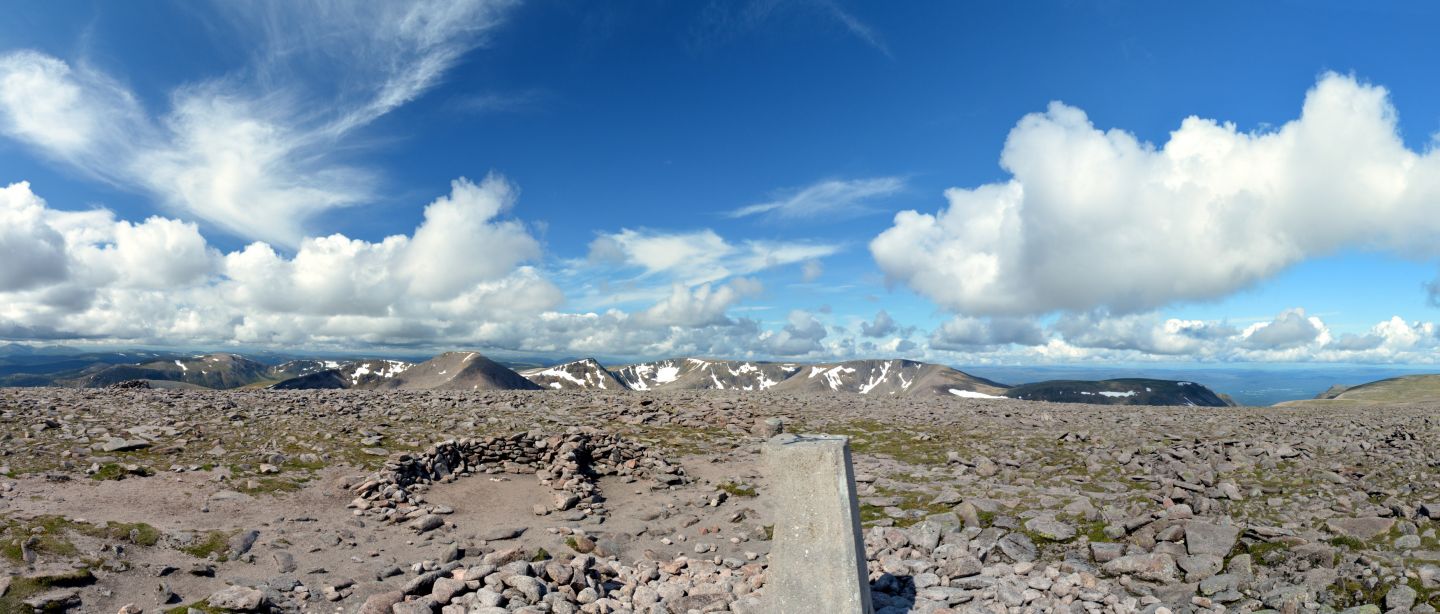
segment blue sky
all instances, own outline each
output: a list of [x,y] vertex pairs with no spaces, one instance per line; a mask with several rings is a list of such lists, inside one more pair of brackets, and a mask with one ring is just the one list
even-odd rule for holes
[[452,3],[49,3],[14,6],[0,25],[0,153],[1,216],[0,335],[11,340],[334,349],[478,347],[526,353],[644,358],[681,354],[788,359],[889,355],[978,364],[1126,362],[1434,362],[1440,165],[1430,153],[1440,126],[1440,88],[1424,58],[1440,57],[1440,44],[1426,29],[1440,10],[1424,3],[1214,3],[1190,9],[1144,3],[868,3],[829,1],[538,3],[476,0]]

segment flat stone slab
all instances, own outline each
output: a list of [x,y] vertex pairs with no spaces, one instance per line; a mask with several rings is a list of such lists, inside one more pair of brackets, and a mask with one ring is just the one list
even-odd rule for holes
[[769,493],[775,504],[776,518],[770,563],[761,611],[770,613],[823,612],[830,614],[873,614],[855,484],[847,438],[821,435],[779,435],[768,441],[763,448],[765,470],[769,481]]
[[1327,527],[1330,531],[1343,536],[1366,541],[1385,533],[1389,532],[1396,522],[1394,518],[1366,517],[1359,518],[1347,518],[1331,519],[1326,522]]
[[1214,555],[1222,557],[1228,555],[1235,545],[1240,533],[1240,528],[1232,525],[1225,525],[1195,520],[1191,520],[1185,526],[1185,539],[1188,552],[1192,555]]

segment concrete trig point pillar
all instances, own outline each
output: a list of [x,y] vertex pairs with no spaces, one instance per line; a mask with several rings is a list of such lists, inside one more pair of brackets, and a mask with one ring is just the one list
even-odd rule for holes
[[772,551],[765,585],[762,611],[771,614],[823,613],[828,614],[873,614],[856,490],[847,438],[839,436],[785,434],[770,439],[763,448],[765,465],[776,512]]

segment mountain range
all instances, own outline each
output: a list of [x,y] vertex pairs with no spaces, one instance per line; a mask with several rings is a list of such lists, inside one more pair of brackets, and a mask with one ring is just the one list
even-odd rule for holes
[[[69,370],[52,369],[43,373],[10,373],[0,384],[81,387],[104,387],[136,381],[155,387],[312,389],[521,390],[591,390],[624,391],[700,390],[763,391],[797,395],[867,395],[902,397],[1012,398],[1073,403],[1224,406],[1234,403],[1197,383],[1152,379],[1126,379],[1095,381],[1056,380],[1013,387],[938,364],[898,359],[816,363],[716,360],[686,357],[609,367],[592,358],[515,371],[476,352],[448,352],[422,362],[381,359],[332,360],[300,359],[269,364],[240,354],[224,353],[185,355],[139,354],[136,362],[120,363],[119,357],[65,353],[65,366],[92,361]],[[14,352],[4,355],[13,362],[24,362],[24,354]]]

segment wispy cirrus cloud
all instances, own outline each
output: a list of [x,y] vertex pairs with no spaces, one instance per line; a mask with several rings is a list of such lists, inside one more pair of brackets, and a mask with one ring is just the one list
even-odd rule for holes
[[721,44],[742,35],[751,33],[766,25],[782,19],[796,16],[823,21],[840,27],[850,36],[888,57],[894,57],[888,45],[878,31],[842,5],[838,0],[750,0],[746,2],[727,2],[716,0],[706,5],[691,32],[690,39],[692,47],[703,48]]
[[719,281],[734,276],[750,275],[767,269],[803,263],[833,255],[841,250],[842,246],[828,243],[763,241],[748,240],[733,244],[710,229],[690,232],[672,233],[645,230],[623,229],[618,232],[599,235],[589,246],[589,263],[639,271],[638,278],[664,279],[667,283],[676,282],[691,286]]
[[813,219],[828,218],[833,219],[851,217],[874,211],[870,206],[875,200],[902,192],[907,188],[906,180],[902,177],[891,176],[860,179],[831,179],[818,182],[802,188],[785,190],[775,199],[738,208],[727,213],[730,218],[761,216],[777,219]]
[[83,59],[70,61],[24,49],[0,54],[0,131],[45,155],[111,183],[145,191],[175,211],[209,223],[237,236],[292,247],[300,245],[308,221],[325,211],[367,201],[375,188],[375,175],[334,158],[339,144],[359,129],[425,93],[465,53],[484,42],[485,34],[501,23],[511,0],[346,3],[315,1],[222,4],[238,39],[260,41],[250,65],[240,71],[173,88],[167,112],[150,115],[120,81],[88,66]]

